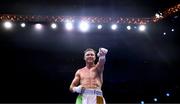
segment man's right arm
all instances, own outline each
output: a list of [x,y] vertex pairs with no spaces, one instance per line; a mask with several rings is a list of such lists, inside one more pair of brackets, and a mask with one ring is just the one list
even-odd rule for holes
[[[71,84],[69,89],[70,89],[71,92],[81,92],[78,90],[81,90],[80,86],[77,85],[80,83],[80,78],[79,69],[75,74],[75,76]],[[78,87],[77,88],[77,86],[78,86]]]

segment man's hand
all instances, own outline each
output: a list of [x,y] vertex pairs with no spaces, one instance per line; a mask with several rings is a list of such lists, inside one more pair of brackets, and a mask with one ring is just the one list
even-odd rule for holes
[[99,51],[97,55],[99,57],[105,56],[107,54],[108,50],[105,48],[99,48]]
[[73,89],[73,92],[80,93],[81,93],[82,89],[82,86],[80,85],[76,87],[73,87],[72,91]]

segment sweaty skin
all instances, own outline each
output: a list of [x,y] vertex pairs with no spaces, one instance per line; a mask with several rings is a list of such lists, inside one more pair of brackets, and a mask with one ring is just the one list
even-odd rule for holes
[[75,87],[79,85],[84,88],[87,89],[85,88],[89,89],[87,88],[96,89],[101,89],[103,82],[103,75],[104,65],[105,61],[104,60],[100,60],[96,63],[98,64],[94,64],[96,57],[95,52],[93,51],[87,51],[84,56],[84,59],[86,63],[86,66],[82,68],[77,70],[75,74],[75,76],[70,86],[70,89],[72,92],[73,88],[74,87]]
[[91,67],[90,69],[86,67],[83,68],[78,71],[78,73],[81,79],[80,81],[80,85],[84,88],[100,88],[100,90],[103,82],[102,75],[103,75],[102,71],[98,71],[97,67],[95,66]]

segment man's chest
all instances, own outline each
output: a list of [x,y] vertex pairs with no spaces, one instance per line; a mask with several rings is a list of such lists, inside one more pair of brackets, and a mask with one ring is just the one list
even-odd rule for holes
[[80,75],[82,79],[93,79],[97,77],[98,77],[98,72],[96,70],[88,69],[89,70],[85,70],[81,71]]

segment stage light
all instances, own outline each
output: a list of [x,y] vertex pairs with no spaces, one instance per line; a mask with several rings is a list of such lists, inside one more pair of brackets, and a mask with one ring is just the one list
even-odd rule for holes
[[163,18],[162,13],[158,12],[160,13],[156,13],[155,16],[157,18],[162,18],[162,16]]
[[66,30],[70,31],[73,30],[73,24],[71,22],[67,22],[66,24],[65,22],[65,26]]
[[169,97],[171,95],[168,93],[166,93],[166,96]]
[[171,29],[172,32],[174,32],[174,29]]
[[140,25],[139,27],[139,31],[145,31],[146,27],[145,25]]
[[164,32],[163,35],[166,35],[166,32]]
[[102,29],[102,25],[98,25],[97,27],[98,29]]
[[111,27],[112,30],[116,30],[117,29],[117,25],[116,24],[112,24]]
[[142,100],[140,104],[144,104],[144,100],[143,102]]
[[155,15],[156,18],[160,18],[160,16],[157,12]]
[[23,29],[26,25],[25,23],[21,23],[20,25]]
[[154,101],[157,102],[157,98],[154,98]]
[[52,29],[56,29],[57,28],[57,24],[56,23],[52,23],[51,26]]
[[131,30],[131,26],[127,26],[127,28],[126,26],[127,30]]
[[79,29],[83,32],[87,32],[89,30],[89,26],[88,22],[82,21],[81,21],[79,25]]
[[35,25],[35,29],[40,30],[42,29],[42,25],[38,23],[36,24]]
[[3,26],[7,29],[11,29],[12,27],[12,23],[9,21],[5,21],[7,22],[4,22]]

